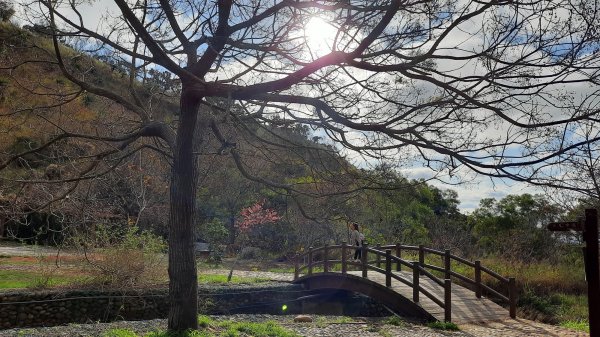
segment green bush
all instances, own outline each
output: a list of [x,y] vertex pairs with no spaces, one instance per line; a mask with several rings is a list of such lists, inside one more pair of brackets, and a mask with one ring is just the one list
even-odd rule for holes
[[567,321],[563,322],[560,324],[561,326],[569,329],[587,332],[589,332],[589,322],[582,320],[579,320],[575,321]]
[[401,317],[395,316],[391,316],[393,317],[390,317],[383,322],[386,324],[396,326],[402,326],[406,325],[406,323]]
[[213,266],[217,266],[221,264],[224,255],[224,251],[223,247],[226,243],[229,236],[229,232],[223,223],[216,219],[214,219],[205,223],[200,226],[200,232],[202,233],[202,237],[210,244],[210,251],[207,262]]
[[560,311],[561,302],[559,297],[552,295],[546,295],[534,293],[533,291],[527,290],[519,297],[518,304],[519,309],[524,313],[527,318],[540,321],[544,323],[557,324],[559,319],[557,317]]

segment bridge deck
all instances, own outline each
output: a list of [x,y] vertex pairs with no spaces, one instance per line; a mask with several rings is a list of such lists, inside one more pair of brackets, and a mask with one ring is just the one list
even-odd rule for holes
[[[496,321],[505,320],[509,315],[508,310],[486,298],[477,299],[473,291],[452,282],[452,322],[459,324],[464,323],[470,323]],[[420,306],[440,321],[444,321],[444,310],[421,292],[419,302]],[[443,288],[431,280],[427,277],[423,276],[419,278],[419,282],[422,287],[440,299],[444,298]],[[408,299],[412,299],[413,289],[410,287],[392,278],[391,288]],[[385,286],[385,275],[380,273],[369,271],[368,278],[372,281],[376,282]],[[397,271],[393,272],[412,282],[412,273]],[[349,274],[361,276],[361,271],[348,271]]]

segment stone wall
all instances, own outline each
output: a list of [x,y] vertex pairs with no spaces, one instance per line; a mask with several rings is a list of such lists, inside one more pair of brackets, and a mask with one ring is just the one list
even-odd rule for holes
[[145,293],[133,292],[126,293],[95,291],[77,291],[59,292],[55,291],[41,292],[21,292],[0,292],[0,328],[60,325],[73,322],[110,321],[122,318],[136,320],[164,317],[168,304],[165,292],[149,292]]
[[[20,327],[49,326],[69,323],[102,322],[118,320],[140,320],[160,318],[166,318],[168,311],[167,289],[119,292],[115,291],[23,291],[0,292],[0,329]],[[281,314],[313,313],[355,316],[380,316],[388,314],[385,308],[366,297],[341,291],[311,291],[302,289],[300,285],[284,284],[280,285],[256,286],[208,287],[199,288],[199,312],[206,314],[258,313]]]

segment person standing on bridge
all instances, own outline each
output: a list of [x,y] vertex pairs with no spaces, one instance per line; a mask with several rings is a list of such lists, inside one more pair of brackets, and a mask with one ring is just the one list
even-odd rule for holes
[[352,242],[356,247],[353,260],[356,261],[361,259],[362,255],[362,247],[364,239],[364,235],[360,232],[358,223],[354,222],[353,224],[352,222],[352,229],[350,238],[350,242]]

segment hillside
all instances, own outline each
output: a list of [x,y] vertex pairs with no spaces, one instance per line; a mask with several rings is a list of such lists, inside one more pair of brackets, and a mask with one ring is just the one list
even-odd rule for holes
[[[152,138],[129,146],[128,151],[114,151],[114,144],[101,138],[120,135],[136,128],[141,116],[106,99],[82,91],[64,77],[50,53],[51,42],[41,34],[21,29],[5,23],[0,26],[1,101],[0,108],[1,148],[4,178],[0,187],[4,217],[17,222],[62,222],[59,227],[80,226],[98,223],[133,223],[165,235],[169,173],[168,149]],[[224,226],[229,233],[226,243],[234,243],[241,210],[262,201],[265,208],[272,208],[285,219],[275,224],[267,224],[250,239],[272,247],[272,242],[279,242],[277,250],[288,250],[329,240],[343,240],[346,233],[346,222],[353,220],[373,224],[370,229],[374,235],[404,236],[415,242],[426,238],[425,222],[441,214],[459,217],[455,195],[444,193],[422,182],[410,182],[388,168],[381,167],[380,172],[359,170],[338,155],[333,147],[319,143],[308,127],[282,122],[274,124],[238,124],[230,122],[221,124],[222,133],[239,151],[246,173],[265,181],[277,182],[292,186],[296,193],[251,181],[242,176],[225,149],[211,136],[204,139],[206,145],[199,153],[199,181],[198,202],[199,226]],[[95,85],[147,102],[149,118],[172,125],[177,118],[177,105],[169,98],[176,85],[165,87],[164,76],[154,71],[157,81],[133,82],[117,62],[106,63],[63,46],[65,61],[71,71]],[[54,137],[65,133],[94,135],[94,137],[64,137],[54,141]],[[386,235],[386,228],[399,220],[405,223],[392,226],[392,232]],[[27,152],[51,140],[52,143],[35,152]],[[388,204],[380,208],[368,207],[374,203]],[[33,235],[36,230],[26,230],[21,236]],[[402,190],[391,190],[392,186],[403,186]],[[213,102],[217,108],[226,103]],[[25,183],[27,179],[39,183]]]

